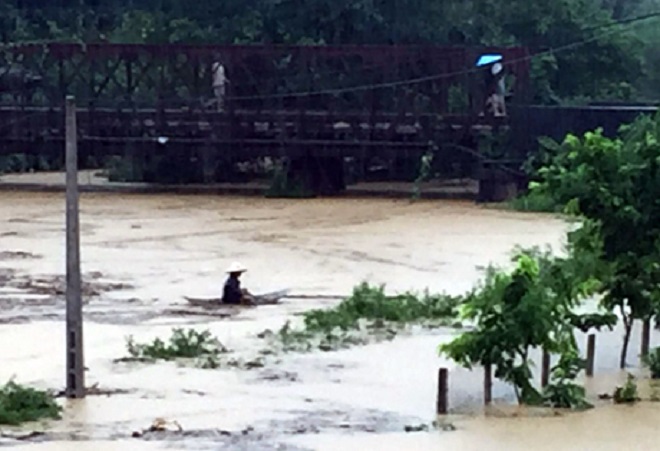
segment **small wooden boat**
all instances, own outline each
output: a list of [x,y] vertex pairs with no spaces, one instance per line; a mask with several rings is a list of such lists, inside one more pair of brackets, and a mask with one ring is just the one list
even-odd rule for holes
[[286,297],[289,291],[290,290],[281,290],[275,292],[254,296],[255,304],[244,305],[240,304],[236,305],[232,304],[223,304],[221,298],[202,298],[184,297],[189,305],[206,309],[238,309],[266,305],[274,305],[279,303],[282,298]]

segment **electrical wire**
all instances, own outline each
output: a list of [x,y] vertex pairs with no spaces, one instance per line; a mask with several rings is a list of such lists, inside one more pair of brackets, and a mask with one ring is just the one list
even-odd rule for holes
[[[334,95],[355,92],[415,85],[438,80],[463,76],[478,73],[483,69],[476,67],[470,69],[415,78],[396,81],[350,87],[314,91],[298,92],[260,96],[228,96],[227,99],[234,100],[258,100],[291,98],[324,95]],[[572,49],[580,47],[605,37],[627,31],[616,29],[578,41],[554,48],[548,49],[535,54],[502,62],[503,66],[510,66],[531,60],[535,58],[561,53]],[[653,18],[660,17],[660,11],[629,19],[621,23],[611,24],[611,26],[618,25],[628,25]]]
[[[392,88],[407,86],[479,73],[482,69],[476,67],[459,71],[440,73],[422,77],[405,79],[396,81],[360,85],[349,87],[328,89],[312,91],[299,91],[295,92],[261,95],[233,96],[226,96],[225,100],[260,100],[297,98],[314,96],[333,95],[364,91]],[[534,54],[502,62],[503,66],[511,66],[540,57],[559,53],[588,44],[608,36],[627,31],[616,29],[578,41],[554,48],[548,49]],[[589,31],[605,28],[609,28],[621,25],[630,25],[653,18],[660,17],[660,11],[658,11],[582,30]],[[25,41],[18,43],[0,43],[0,50],[5,49],[19,48],[23,46],[59,44],[61,40],[46,39],[42,40]],[[376,70],[382,67],[381,65],[371,65],[361,68],[367,71]],[[319,73],[323,76],[329,76],[344,72],[337,70]],[[71,42],[85,47],[86,43],[80,42]],[[255,86],[258,82],[251,82],[249,86]]]

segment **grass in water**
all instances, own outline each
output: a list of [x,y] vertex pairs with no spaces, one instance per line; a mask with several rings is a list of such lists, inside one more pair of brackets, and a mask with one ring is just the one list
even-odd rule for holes
[[0,388],[0,424],[9,425],[19,425],[26,422],[36,421],[42,419],[59,419],[62,409],[55,401],[53,395],[47,392],[24,386],[18,384],[13,381],[10,381]]
[[431,295],[427,292],[419,297],[411,293],[407,293],[394,296],[386,296],[384,285],[373,287],[365,282],[354,288],[352,295],[334,308],[325,310],[314,310],[304,313],[304,323],[306,331],[315,332],[329,332],[336,328],[344,330],[354,329],[358,327],[360,320],[378,321],[404,324],[419,323],[427,321],[436,322],[448,325],[457,318],[457,310],[462,301],[462,297],[456,297],[445,295]]
[[115,363],[130,362],[137,362],[152,363],[158,361],[179,361],[179,363],[190,364],[195,367],[203,369],[211,369],[230,368],[248,370],[265,366],[263,354],[253,358],[231,357],[231,351],[222,345],[220,341],[207,330],[200,332],[193,329],[184,330],[176,327],[166,343],[158,337],[149,343],[136,343],[132,337],[128,337],[126,345],[130,357],[116,359]]
[[389,296],[385,295],[385,286],[373,286],[363,283],[354,288],[352,295],[332,309],[316,309],[303,313],[303,327],[295,328],[288,322],[275,334],[267,330],[259,336],[268,338],[284,351],[310,351],[316,349],[327,351],[394,338],[403,326],[416,324],[430,326],[445,326],[456,325],[458,310],[463,298],[445,295],[433,295],[426,293],[419,297],[412,293]]
[[140,344],[134,341],[133,337],[128,337],[127,342],[127,349],[131,357],[135,359],[170,360],[185,358],[192,358],[216,356],[222,353],[226,353],[227,349],[207,330],[200,332],[193,329],[184,330],[184,329],[177,328],[173,330],[167,344],[159,338],[154,339],[151,343]]

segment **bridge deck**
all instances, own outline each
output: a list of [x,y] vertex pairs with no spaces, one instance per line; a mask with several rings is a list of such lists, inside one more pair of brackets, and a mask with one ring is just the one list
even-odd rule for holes
[[[138,147],[148,151],[156,147],[158,143],[168,146],[180,146],[222,148],[250,156],[289,156],[310,151],[319,156],[348,156],[381,149],[408,155],[426,151],[430,145],[460,140],[462,136],[490,130],[494,127],[508,127],[506,118],[491,118],[454,115],[441,116],[426,114],[420,115],[356,111],[341,112],[281,110],[239,110],[223,112],[182,108],[178,109],[79,108],[78,113],[79,136],[82,144],[102,145],[105,153],[113,153],[129,146]],[[44,151],[44,147],[60,146],[64,138],[64,115],[61,108],[30,107],[0,107],[0,154],[13,153],[23,149]]]

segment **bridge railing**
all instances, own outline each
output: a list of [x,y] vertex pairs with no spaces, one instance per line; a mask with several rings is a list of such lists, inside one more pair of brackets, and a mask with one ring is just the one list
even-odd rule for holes
[[[474,109],[481,76],[473,71],[476,58],[481,50],[462,47],[418,46],[277,46],[255,45],[227,46],[203,45],[35,44],[10,47],[0,51],[0,82],[0,102],[6,105],[24,104],[49,106],[60,105],[67,94],[75,95],[81,106],[128,106],[138,108],[176,108],[211,104],[215,99],[213,88],[213,64],[223,65],[228,81],[224,90],[228,109],[296,109],[305,110],[418,112],[439,114],[456,113],[466,114]],[[527,81],[528,64],[526,49],[498,49],[511,64],[510,72],[522,86]]]

